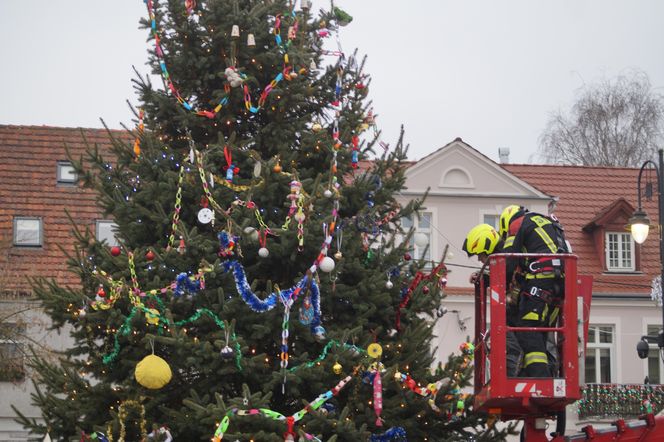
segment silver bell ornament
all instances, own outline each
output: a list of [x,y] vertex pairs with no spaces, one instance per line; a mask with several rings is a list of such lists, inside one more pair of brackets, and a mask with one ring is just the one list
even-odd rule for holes
[[222,348],[220,352],[221,358],[225,360],[229,360],[233,358],[234,356],[234,352],[232,348],[228,346],[226,346]]

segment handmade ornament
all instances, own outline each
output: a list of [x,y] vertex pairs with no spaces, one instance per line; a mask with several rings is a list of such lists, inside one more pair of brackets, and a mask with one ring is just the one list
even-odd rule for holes
[[151,354],[142,359],[137,365],[135,371],[135,378],[139,384],[149,389],[159,389],[166,385],[171,380],[172,374],[171,370],[167,362],[158,356]]
[[218,255],[223,258],[228,258],[233,256],[235,252],[235,248],[237,243],[237,238],[231,234],[225,231],[223,231],[218,234],[218,238],[220,242],[220,249]]
[[111,255],[115,257],[119,256],[121,253],[121,248],[118,246],[112,246],[110,250]]
[[258,255],[262,258],[267,258],[269,255],[269,250],[265,247],[261,247],[258,251]]
[[335,251],[334,257],[335,259],[340,260],[343,258],[343,255],[341,251],[337,251],[336,253]]
[[448,311],[449,310],[445,307],[443,306],[439,306],[436,312],[438,318],[442,318]]
[[392,289],[394,285],[388,275],[388,280],[386,282],[385,286],[388,290]]
[[[224,74],[227,80],[231,87],[238,87],[242,85],[243,79],[239,72],[233,67],[229,67],[225,69]],[[239,30],[238,35],[239,37]]]
[[146,320],[147,324],[152,325],[158,325],[160,320],[160,312],[156,309],[147,309],[145,312]]
[[244,232],[246,238],[253,242],[257,242],[258,240],[258,232],[254,227],[248,226],[243,230],[243,234]]
[[78,311],[78,314],[79,318],[82,318],[86,316],[87,312],[86,308],[85,307],[81,307]]
[[469,342],[463,342],[459,347],[464,356],[467,356],[471,361],[474,357],[474,350],[475,348],[473,344]]
[[299,318],[300,322],[304,325],[310,325],[314,318],[315,312],[313,306],[311,302],[311,297],[307,295],[304,299],[302,304],[300,308]]
[[343,369],[342,365],[338,362],[335,362],[335,363],[332,368],[334,373],[334,374],[339,375],[341,374]]
[[106,297],[106,293],[104,288],[103,285],[100,285],[96,294],[96,296],[100,298],[104,298]]
[[233,25],[232,28],[231,33],[231,37],[234,38],[238,38],[240,35],[240,30],[238,25]]
[[430,291],[429,287],[425,285],[425,286],[422,287],[422,293],[425,294],[429,294],[430,292]]
[[374,410],[377,418],[374,424],[378,427],[381,427],[383,425],[381,415],[383,407],[382,398],[382,383],[380,369],[377,369],[374,377],[373,384],[373,400]]
[[[395,321],[395,326],[398,332],[400,331],[401,325],[401,312],[408,304],[413,293],[422,281],[423,282],[429,281],[434,278],[442,279],[443,275],[447,273],[447,268],[442,260],[430,273],[426,275],[419,271],[415,275],[413,280],[408,287],[402,290],[402,299],[397,309]],[[409,256],[411,255],[405,254]]]
[[247,46],[251,47],[255,47],[256,45],[254,34],[250,33],[249,33],[247,37]]
[[405,253],[403,256],[403,258],[405,261],[409,261],[413,258],[412,257],[409,253]]
[[185,0],[185,7],[188,15],[190,15],[194,13],[194,9],[196,6],[196,0]]
[[144,127],[144,123],[143,121],[144,117],[144,113],[143,109],[139,109],[139,119],[137,129],[138,134],[134,142],[133,149],[135,157],[138,158],[141,153],[141,136],[143,135]]
[[199,290],[204,289],[204,277],[197,278],[196,276],[189,276],[187,273],[183,272],[177,275],[173,292],[176,297],[188,294],[192,295],[198,292]]
[[[322,130],[322,126],[321,124],[316,122],[312,126],[312,131],[315,133],[319,132]],[[315,67],[315,62],[314,65]],[[313,64],[313,61],[312,62]]]
[[367,348],[367,354],[371,357],[376,359],[381,357],[382,353],[382,347],[380,344],[376,343],[371,343]]
[[181,235],[179,245],[177,250],[179,254],[183,255],[186,251],[186,247],[184,239]]
[[326,189],[323,194],[326,198],[330,198],[333,196],[333,192],[330,189]]
[[172,436],[167,426],[162,426],[157,429],[155,424],[152,431],[147,436],[147,441],[153,441],[172,442],[173,440]]
[[155,255],[154,251],[150,250],[149,249],[145,256],[146,260],[149,261],[153,261],[155,257]]
[[197,215],[198,221],[202,224],[208,224],[214,220],[214,212],[210,209],[206,207],[200,209]]

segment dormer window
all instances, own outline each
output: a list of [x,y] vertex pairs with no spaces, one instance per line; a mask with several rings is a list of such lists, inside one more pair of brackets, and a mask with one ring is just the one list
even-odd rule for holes
[[606,232],[605,240],[606,262],[606,267],[608,271],[624,272],[627,271],[635,271],[635,263],[634,242],[630,233],[620,232]]

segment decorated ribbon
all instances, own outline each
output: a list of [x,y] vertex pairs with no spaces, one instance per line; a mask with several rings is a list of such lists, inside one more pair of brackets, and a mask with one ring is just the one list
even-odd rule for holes
[[368,352],[364,349],[351,344],[343,343],[343,344],[335,340],[331,339],[325,346],[320,354],[316,359],[288,369],[288,371],[293,372],[303,367],[308,368],[312,367],[326,358],[329,351],[332,347],[342,347],[345,349],[355,352],[359,354],[365,354]]
[[212,440],[213,442],[217,442],[221,441],[229,426],[231,417],[236,415],[239,416],[260,416],[287,423],[287,431],[284,435],[285,440],[289,440],[288,435],[292,438],[295,433],[293,429],[295,423],[301,420],[308,412],[319,409],[322,405],[341,391],[352,378],[348,376],[342,380],[333,388],[324,393],[320,394],[317,398],[305,407],[292,415],[287,417],[280,413],[266,408],[243,410],[235,408],[230,409],[223,418],[217,427]]

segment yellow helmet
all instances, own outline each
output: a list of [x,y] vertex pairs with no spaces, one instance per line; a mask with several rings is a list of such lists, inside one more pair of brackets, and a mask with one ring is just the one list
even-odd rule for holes
[[525,210],[522,206],[516,205],[510,205],[505,208],[502,212],[500,216],[499,223],[499,232],[501,237],[505,238],[509,230],[509,226],[512,219],[519,213],[525,212]]
[[469,256],[484,253],[489,254],[493,253],[500,240],[500,236],[492,226],[488,224],[479,224],[471,229],[468,233],[466,238],[463,243],[462,248]]

